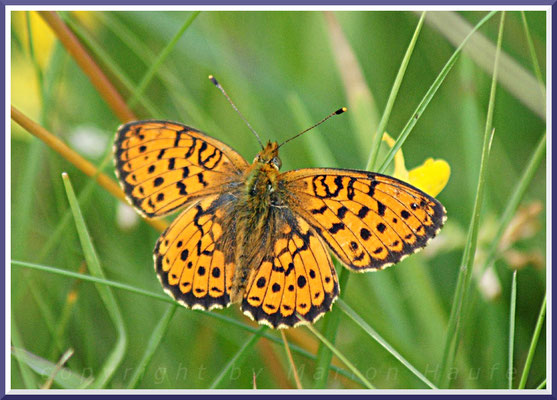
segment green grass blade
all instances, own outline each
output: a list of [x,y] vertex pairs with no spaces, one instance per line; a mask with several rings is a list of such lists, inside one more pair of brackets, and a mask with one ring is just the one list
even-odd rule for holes
[[[42,171],[40,166],[45,165],[44,152],[44,144],[32,137],[29,147],[21,180],[18,185],[15,203],[19,206],[13,208],[13,222],[12,253],[15,257],[28,256],[28,237],[34,233],[32,220],[35,216],[35,201],[37,200],[34,188],[39,184]],[[45,69],[44,74],[37,59],[29,11],[25,11],[25,16],[29,53],[37,82],[40,105],[39,115],[38,119],[41,125],[46,126],[51,118],[48,113],[52,95],[51,90],[53,82],[58,78],[51,74],[58,64],[58,58],[54,52]],[[48,306],[49,302],[44,299],[45,292],[42,287],[43,283],[36,280],[34,276],[26,274],[23,284],[32,289],[28,291],[35,302],[49,333],[54,340],[53,351],[63,351],[63,346],[56,336],[56,323],[54,313]],[[23,299],[15,299],[16,303]],[[19,291],[20,294],[26,291]]]
[[[442,350],[439,345],[444,339],[444,331],[447,321],[447,317],[444,303],[435,283],[437,277],[433,269],[428,265],[426,257],[409,257],[405,262],[404,270],[397,274],[393,291],[397,291],[401,309],[396,315],[390,316],[389,325],[397,328],[390,330],[389,342],[397,347],[399,351],[404,353],[409,360],[427,360],[430,364],[441,358]],[[380,307],[386,307],[382,300]],[[420,338],[416,337],[416,332],[419,332]],[[373,320],[374,325],[380,321]],[[379,329],[379,325],[376,325],[375,329]],[[381,296],[377,296],[379,302]],[[398,333],[404,329],[403,333]],[[399,323],[403,320],[404,324]]]
[[546,387],[546,383],[547,379],[545,379],[535,388],[539,390],[541,389],[544,389]]
[[[81,26],[71,19],[69,14],[63,14],[62,17],[66,23],[72,30],[82,43],[95,57],[100,62],[107,73],[116,77],[129,92],[134,92],[135,85],[132,81],[118,65],[104,48],[84,29]],[[142,93],[138,95],[136,102],[142,106],[150,113],[152,117],[164,115],[162,111],[145,96]]]
[[546,311],[546,296],[544,296],[543,303],[539,314],[534,332],[532,338],[526,361],[518,387],[518,389],[524,389],[526,385],[530,369],[532,364],[533,358],[537,345],[540,333],[544,323]]
[[[26,223],[19,219],[14,221],[11,226],[15,226],[12,238],[12,256],[18,257],[18,253],[23,253],[25,258],[29,256],[28,243],[26,238],[18,239],[17,234],[27,228],[27,234],[34,235],[35,224],[29,222],[29,218],[34,218],[38,209],[33,202],[37,200],[35,189],[40,183],[40,179],[50,179],[40,167],[44,165],[50,165],[47,169],[51,176],[55,174],[55,183],[50,187],[54,193],[58,211],[66,209],[63,185],[57,181],[59,174],[54,172],[57,168],[51,164],[53,155],[49,152],[42,152],[43,144],[39,141],[32,137],[28,153],[25,157],[25,165],[23,179],[16,181],[21,185],[22,199],[13,202],[12,207],[14,219],[19,217],[17,211],[21,209],[25,215]],[[35,57],[32,35],[28,26],[30,54],[39,84],[40,102],[41,100],[39,120],[42,126],[49,126],[51,121],[56,118],[56,106],[58,99],[53,92],[59,87],[61,76],[61,68],[67,56],[58,41],[53,47],[51,55],[43,73],[38,62]],[[54,358],[56,354],[61,354],[65,347],[62,339],[58,334],[60,325],[56,320],[56,314],[59,310],[52,310],[43,286],[44,282],[39,280],[29,271],[25,271],[23,278],[18,278],[20,282],[12,281],[12,293],[17,293],[12,300],[14,304],[28,303],[28,294],[31,295],[54,342],[50,346],[50,358]],[[25,290],[17,290],[17,285],[21,284],[31,289]],[[59,240],[56,244],[64,247],[68,242]],[[52,212],[52,220],[57,221],[56,213]],[[37,261],[34,251],[33,258]]]
[[[25,238],[25,230],[31,226],[30,221],[33,215],[31,210],[34,203],[34,193],[33,189],[36,185],[39,174],[39,167],[42,161],[43,144],[40,141],[33,138],[26,157],[25,167],[21,177],[22,181],[15,195],[15,201],[19,206],[13,214],[13,232],[12,243],[17,243],[17,246],[12,246],[12,251],[17,258],[27,253],[27,242]],[[44,85],[43,73],[36,57],[32,30],[30,21],[29,10],[25,13],[29,52],[29,56],[32,62],[38,84],[39,98],[41,104],[40,123],[44,125],[45,121],[45,115],[43,111],[44,104],[46,103]]]
[[266,326],[261,326],[254,335],[250,337],[238,351],[229,361],[219,374],[211,384],[209,389],[216,389],[220,384],[226,375],[235,364],[239,364],[246,355],[247,353],[260,338],[267,328]]
[[[66,270],[48,266],[15,260],[11,261],[12,266],[28,268],[78,279],[89,282],[105,285],[137,294],[168,303],[178,305],[172,298],[166,295],[155,293],[119,282]],[[200,313],[244,330],[251,333],[257,333],[258,329],[240,322],[234,319],[218,313],[201,310],[195,310],[194,313]],[[290,349],[295,352],[311,360],[316,360],[315,356],[302,348],[289,342]],[[347,371],[331,365],[330,369],[343,376],[350,379],[354,379],[352,375]],[[265,332],[263,336],[268,339],[282,346],[282,340]]]
[[[52,254],[53,249],[59,244],[63,236],[70,225],[72,218],[71,210],[67,210],[62,217],[47,240],[39,252],[37,258],[38,262],[43,262],[48,255]],[[86,205],[91,196],[98,184],[94,179],[91,179],[82,190],[79,195],[77,200],[79,205],[82,206]]]
[[[373,275],[366,279],[361,283],[369,292],[374,294],[376,304],[374,305],[383,311],[382,323],[388,326],[396,326],[397,328],[391,332],[391,341],[398,343],[406,343],[410,344],[414,341],[415,329],[414,322],[409,315],[408,304],[406,304],[408,294],[404,296],[400,295],[401,287],[399,277],[392,273],[372,273]],[[404,272],[399,275],[413,274],[408,270],[413,270],[413,267],[406,267]],[[407,265],[411,261],[406,261]]]
[[[45,244],[42,247],[37,258],[38,262],[42,262],[60,242],[63,234],[65,233],[67,228],[68,228],[72,218],[72,209],[66,211]],[[112,165],[112,144],[110,144],[106,154],[98,167],[96,174],[92,176],[84,186],[82,190],[77,197],[77,204],[81,207],[88,204],[92,197],[92,195],[98,186],[97,177],[108,165]]]
[[55,365],[48,377],[47,381],[42,385],[41,389],[50,389],[56,377],[64,366],[74,353],[74,351],[72,348],[68,348],[62,355],[58,361]]
[[359,378],[362,383],[369,389],[376,389],[363,375],[341,352],[318,331],[311,325],[305,325],[314,335],[334,353],[348,368],[355,376]]
[[[394,147],[390,151],[385,160],[379,169],[379,172],[383,172],[394,157],[394,155],[400,148],[412,130],[419,117],[427,107],[429,103],[455,63],[462,48],[470,37],[487,21],[497,12],[492,11],[483,18],[466,37],[461,44],[455,51],[428,91],[418,106],[412,117],[397,140]],[[339,275],[341,278],[348,273],[343,267]],[[341,297],[343,292],[342,287],[341,288]],[[324,374],[326,378],[328,374]]]
[[33,188],[36,186],[39,174],[39,167],[41,163],[43,150],[43,144],[35,138],[32,138],[26,158],[25,168],[22,175],[20,184],[18,189],[14,196],[14,200],[19,206],[12,216],[13,223],[12,227],[13,231],[12,243],[17,243],[17,246],[12,246],[12,251],[16,257],[20,257],[26,254],[27,244],[25,236],[25,230],[31,226],[30,222],[33,215],[32,208],[34,201],[34,193]]
[[[31,372],[32,367],[22,359],[16,356],[16,361],[18,365],[22,378],[24,387],[26,389],[37,389],[39,386],[37,382],[36,378],[32,371]],[[11,324],[11,337],[10,337],[13,348],[23,348],[24,344],[18,329],[16,321],[12,317]],[[13,376],[13,370],[12,373]]]
[[515,328],[516,306],[517,279],[517,273],[516,269],[513,273],[511,291],[510,309],[509,318],[509,332],[508,355],[508,388],[512,390],[513,376],[513,372],[512,374],[514,363],[514,344]]
[[[313,128],[311,134],[302,135],[299,139],[301,142],[305,142],[305,148],[309,149],[306,157],[310,165],[317,166],[325,166],[336,167],[337,163],[333,153],[327,144],[323,136],[319,131],[319,127]],[[306,106],[305,105],[298,94],[293,93],[286,98],[294,118],[297,122],[300,129],[304,129],[314,124],[314,120],[311,118]]]
[[[323,340],[318,350],[316,361],[316,370],[323,371],[314,382],[314,388],[322,389],[326,388],[328,377],[329,376],[328,371],[330,367],[333,353],[329,345],[334,344],[338,330],[340,319],[340,312],[334,307],[324,318],[323,332],[326,342]],[[350,273],[347,269],[342,266],[335,258],[333,261],[337,272],[340,268],[339,279],[339,283],[340,293],[337,301],[343,298],[346,292],[346,288]]]
[[[333,12],[325,12],[325,17],[332,48],[343,83],[344,88],[351,110],[349,114],[354,128],[355,135],[358,145],[355,151],[366,148],[370,145],[369,140],[378,125],[379,115],[374,98],[365,80],[363,71],[352,48]],[[328,371],[332,358],[332,353],[329,347],[323,341],[318,350],[316,367],[325,372],[314,382],[314,388],[325,388],[328,380]],[[338,311],[334,309],[324,317],[323,329],[327,341],[334,344],[340,319]],[[335,267],[339,274],[340,299],[344,297],[350,274],[348,270],[341,266],[339,262],[335,260]]]
[[[539,94],[539,88],[536,77],[522,65],[523,61],[518,61],[508,53],[502,51],[500,60],[501,66],[499,78],[499,83],[505,88],[508,93],[518,100],[542,120],[545,121],[546,106],[544,100]],[[469,19],[460,12],[455,11],[430,13],[430,17],[426,22],[454,45],[459,43],[465,32],[472,28]],[[491,74],[496,46],[487,34],[478,33],[469,42],[464,51],[474,62],[477,67],[487,73]],[[513,41],[522,45],[518,37],[514,36]],[[509,33],[518,33],[518,27]]]
[[30,368],[38,374],[46,378],[47,377],[52,376],[54,382],[64,389],[73,389],[85,387],[87,385],[92,381],[92,377],[86,378],[66,367],[62,367],[58,373],[52,374],[58,369],[57,364],[36,355],[24,349],[13,346],[11,350],[14,357],[24,363]]
[[[176,108],[179,113],[187,112],[188,120],[197,121],[204,124],[208,131],[215,135],[222,137],[227,137],[226,131],[219,126],[203,107],[199,106],[197,101],[190,100],[195,97],[190,92],[189,88],[184,84],[184,80],[173,74],[166,64],[161,64],[157,71],[157,75],[171,100],[176,104]],[[138,36],[126,26],[116,17],[111,13],[99,13],[97,16],[107,29],[114,33],[115,36],[119,37],[138,58],[141,61],[156,59],[157,55],[145,43],[142,38]],[[166,114],[160,114],[161,118]],[[150,64],[145,63],[148,67]]]
[[[48,237],[46,242],[39,251],[36,260],[40,263],[44,261],[54,250],[58,246],[65,241],[61,240],[70,226],[72,219],[72,210],[67,208],[60,212],[63,214],[53,231]],[[51,355],[53,358],[57,351],[60,353],[63,351],[63,335],[71,314],[71,308],[65,308],[59,313],[60,317],[58,321],[50,323],[57,326],[50,329],[54,340],[54,346],[52,346]],[[94,192],[97,187],[96,177],[108,165],[111,160],[112,149],[110,145],[109,151],[98,167],[99,172],[87,181],[77,198],[78,204],[81,207],[86,206],[90,201]],[[46,302],[37,302],[38,306],[42,309],[44,309]],[[45,313],[50,310],[42,310]],[[55,318],[50,318],[53,322]],[[36,293],[36,290],[31,292]]]
[[393,159],[396,152],[400,149],[415,125],[427,107],[437,91],[456,62],[464,46],[472,35],[498,11],[491,11],[475,25],[474,29],[469,33],[451,56],[423,98],[419,104],[396,141],[394,145],[390,150],[378,170],[379,173],[384,172],[389,164]]
[[[370,161],[373,157],[372,153],[378,149],[381,139],[382,133],[379,129],[383,130],[386,125],[407,65],[420,29],[423,23],[423,14],[410,44],[398,73],[384,113],[376,131],[375,143],[372,144],[371,151],[368,157],[368,164],[365,169],[369,169],[369,165]],[[371,94],[363,95],[369,92],[366,86],[366,90],[358,96],[354,94],[351,98],[356,107],[354,115],[356,126],[361,132],[359,137],[365,137],[365,132],[369,126],[374,126],[371,122],[364,119],[358,118],[359,115],[369,113],[370,108],[374,109]],[[325,336],[330,343],[334,343],[339,321],[339,314],[334,310],[326,317],[325,324]],[[332,359],[332,354],[328,347],[322,344],[319,348],[317,366],[326,372]],[[349,276],[349,272],[345,268],[341,266],[339,276],[340,293],[339,298],[343,299]],[[325,388],[328,377],[328,373],[320,374],[320,379],[317,379],[314,385],[315,388]],[[331,31],[335,30],[335,24],[331,23]],[[334,264],[338,267],[339,263]],[[383,126],[381,129],[381,122]]]
[[[461,146],[465,164],[467,167],[462,171],[465,175],[465,186],[472,188],[476,186],[480,162],[480,155],[476,150],[481,147],[481,134],[484,124],[484,112],[480,103],[477,92],[472,88],[475,88],[479,69],[469,57],[463,57],[459,66],[460,83],[461,91],[460,102],[459,106],[460,110],[458,123],[462,128],[461,140],[458,144]],[[471,213],[474,200],[474,194],[472,190],[463,191],[462,206],[463,212],[467,215]]]
[[157,324],[151,335],[139,364],[136,366],[135,371],[128,385],[128,389],[132,389],[136,388],[144,374],[152,358],[167,330],[177,308],[179,304],[175,303],[167,307],[167,309],[161,319]]
[[426,11],[423,11],[417,25],[401,64],[394,82],[384,111],[379,122],[373,141],[372,148],[366,166],[366,170],[370,171],[374,168],[377,158],[382,138],[398,93],[411,57],[426,15]]
[[536,53],[533,41],[531,36],[530,31],[526,17],[525,12],[521,9],[521,17],[523,24],[526,38],[535,74],[538,81],[540,85],[540,90],[542,95],[545,101],[546,93],[545,86],[541,70]]
[[189,17],[170,41],[163,49],[147,71],[131,96],[128,102],[129,107],[133,107],[139,99],[157,72],[161,65],[166,59],[174,48],[179,40],[200,13],[200,11],[193,11]]
[[[408,49],[396,79],[385,111],[379,125],[383,124],[382,130],[385,127],[389,116],[407,65],[413,48],[423,21],[423,14]],[[334,343],[339,322],[339,314],[334,310],[326,317],[324,329],[325,336],[330,343]],[[316,367],[324,371],[328,371],[332,357],[332,353],[329,348],[323,343],[319,349]],[[371,107],[370,97],[366,96],[353,96],[353,101],[356,106],[355,118],[363,112]],[[339,280],[340,292],[339,298],[343,299],[349,276],[349,272],[344,267],[340,266]],[[325,388],[328,377],[328,373],[323,373],[314,383],[314,388]],[[378,148],[381,138],[380,131],[378,127],[376,134],[376,138],[369,156],[368,161],[372,158],[372,152]],[[367,127],[371,125],[363,120],[356,120],[356,126],[365,131]],[[340,264],[336,262],[337,270]],[[369,169],[369,162],[365,169]]]
[[100,284],[121,289],[170,303],[174,303],[174,301],[168,296],[151,292],[118,282],[106,279],[101,276],[94,276],[88,275],[53,267],[16,260],[12,260],[11,263],[13,266],[24,267],[51,273],[57,274],[90,282],[97,284]]
[[481,267],[482,272],[496,260],[500,242],[508,226],[515,214],[518,208],[544,157],[546,150],[546,133],[544,133],[537,145],[534,152],[531,157],[518,182],[513,193],[508,202],[501,216],[498,220],[500,221],[497,231],[489,246],[485,260]]
[[379,112],[373,95],[365,79],[363,69],[358,61],[355,50],[352,47],[336,17],[335,13],[331,12],[325,12],[324,14],[333,53],[348,101],[348,106],[350,111],[348,115],[351,121],[353,128],[353,133],[357,144],[354,150],[355,155],[366,155],[361,151],[370,147],[370,140],[378,124],[379,118]]
[[288,345],[288,341],[284,332],[284,330],[281,330],[280,332],[288,362],[290,374],[292,374],[296,385],[297,390],[298,389],[303,389],[303,387],[297,371],[296,365],[293,358],[290,350]]
[[449,319],[440,370],[440,386],[443,387],[447,379],[446,372],[447,367],[451,365],[456,355],[460,334],[462,312],[466,307],[467,293],[472,274],[471,273],[475,255],[480,222],[480,216],[484,197],[483,195],[487,172],[487,167],[494,131],[492,127],[493,115],[497,82],[498,62],[500,54],[503,32],[505,12],[502,12],[499,27],[499,33],[493,73],[484,136],[482,155],[480,163],[480,170],[473,211],[461,264],[455,293]]
[[72,285],[66,295],[66,298],[64,304],[59,312],[59,316],[57,322],[56,321],[55,335],[53,339],[55,346],[52,346],[50,351],[49,358],[52,359],[58,354],[62,353],[61,349],[64,344],[64,335],[66,332],[75,308],[75,302],[70,300],[71,293],[76,294],[75,290],[75,286]]
[[[105,388],[112,376],[123,359],[127,344],[126,332],[121,312],[112,291],[107,287],[103,285],[96,285],[97,289],[110,317],[114,323],[117,333],[116,343],[103,364],[96,379],[92,384],[91,388]],[[62,177],[74,218],[78,234],[83,251],[86,263],[91,274],[99,278],[104,278],[104,274],[94,248],[91,238],[87,229],[72,186],[68,176],[65,172]]]
[[437,389],[437,387],[399,353],[383,338],[352,309],[342,300],[340,298],[337,303],[341,310],[349,317],[363,330],[373,339],[389,352],[394,357],[399,361],[419,379],[429,387],[433,389]]

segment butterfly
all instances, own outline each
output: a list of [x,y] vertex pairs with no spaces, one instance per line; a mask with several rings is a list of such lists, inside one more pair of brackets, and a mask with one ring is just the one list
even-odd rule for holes
[[331,308],[339,293],[338,280],[328,248],[345,267],[357,272],[380,270],[392,265],[425,246],[440,230],[446,218],[446,211],[439,201],[407,183],[386,175],[349,169],[311,168],[280,172],[281,164],[278,142],[266,142],[251,164],[229,146],[189,126],[165,120],[146,120],[127,123],[118,128],[114,146],[116,173],[129,202],[145,217],[159,217],[184,209],[157,240],[154,250],[155,269],[164,291],[187,308],[209,310],[238,303],[245,314],[259,323],[276,328],[286,328],[314,322]]

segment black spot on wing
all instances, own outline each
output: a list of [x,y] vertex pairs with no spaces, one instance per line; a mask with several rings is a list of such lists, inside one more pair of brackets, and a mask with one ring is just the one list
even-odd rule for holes
[[339,231],[345,228],[345,227],[344,223],[340,222],[338,223],[334,223],[329,230],[330,233],[335,234]]

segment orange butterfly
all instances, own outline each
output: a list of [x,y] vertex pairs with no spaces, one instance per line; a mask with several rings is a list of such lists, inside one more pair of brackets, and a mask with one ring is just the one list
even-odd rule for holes
[[[414,187],[392,177],[370,172],[344,169],[316,168],[280,172],[279,144],[269,141],[250,164],[229,146],[195,129],[176,122],[149,120],[128,123],[118,129],[114,145],[116,172],[128,200],[142,214],[149,217],[161,217],[182,208],[186,208],[161,235],[154,249],[155,270],[165,291],[183,305],[195,309],[224,308],[237,301],[246,315],[260,323],[276,328],[285,328],[314,322],[330,309],[339,292],[338,281],[327,246],[348,269],[358,272],[382,269],[398,262],[426,245],[438,233],[446,218],[445,209],[437,200]],[[342,108],[330,116],[346,111]]]

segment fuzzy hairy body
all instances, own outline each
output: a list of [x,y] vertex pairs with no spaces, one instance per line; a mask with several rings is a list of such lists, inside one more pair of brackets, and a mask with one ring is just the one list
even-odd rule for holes
[[272,242],[269,237],[270,231],[274,225],[274,214],[272,208],[277,205],[277,200],[282,197],[279,188],[279,183],[277,179],[279,174],[278,170],[266,163],[256,160],[245,173],[243,181],[245,183],[238,192],[235,217],[235,234],[236,238],[235,259],[236,271],[234,275],[230,292],[231,303],[241,302],[250,275],[261,265],[264,255],[271,254],[271,248]]

